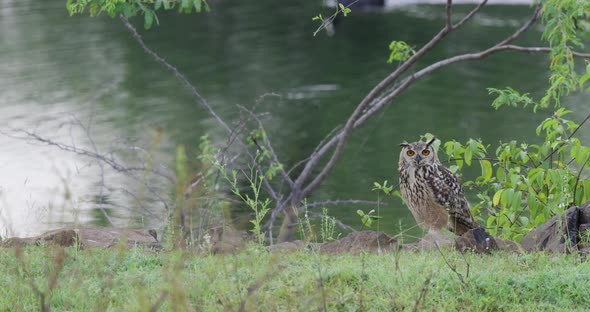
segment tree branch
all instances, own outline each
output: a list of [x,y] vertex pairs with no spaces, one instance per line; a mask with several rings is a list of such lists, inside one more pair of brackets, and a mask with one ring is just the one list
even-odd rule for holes
[[382,202],[363,200],[358,200],[350,199],[348,200],[332,200],[317,202],[308,203],[305,205],[309,208],[320,206],[331,205],[356,204],[372,204],[377,205],[379,204],[384,205],[386,204]]
[[457,23],[458,24],[453,25],[453,29],[459,28],[460,27],[465,23],[468,21],[477,13],[483,8],[483,6],[487,4],[488,0],[484,0],[481,2],[471,11],[462,19]]
[[[306,164],[302,172],[295,182],[295,189],[299,189],[307,179],[311,173],[312,169],[318,164],[323,155],[329,151],[332,146],[326,147],[336,138],[338,138],[337,145],[331,157],[316,177],[298,194],[294,198],[294,200],[300,200],[310,194],[323,180],[332,169],[342,153],[345,143],[352,130],[357,127],[359,118],[363,117],[366,108],[399,78],[404,73],[451,32],[458,28],[446,25],[427,43],[392,73],[375,86],[365,97],[350,116],[344,127],[337,136],[333,137],[327,144],[322,147],[316,156],[311,158]],[[484,0],[471,12],[457,26],[461,26],[488,1]],[[393,92],[396,96],[412,83],[406,80],[398,90]],[[448,0],[447,6],[447,10],[450,10],[451,0]]]
[[453,29],[452,18],[452,0],[447,0],[445,9],[446,11],[446,29],[449,31]]
[[[518,51],[522,52],[535,53],[542,52],[547,53],[551,52],[551,48],[549,47],[526,47],[515,45],[506,45],[505,47],[510,50]],[[584,53],[573,51],[572,50],[572,54],[577,57],[579,57],[585,59],[590,59],[590,53]]]
[[[249,110],[245,107],[239,104],[238,107],[246,112],[257,122],[259,127],[264,131],[266,138],[264,144],[266,148],[267,148],[271,155],[272,161],[278,164],[282,164],[278,159],[278,157],[273,148],[267,133],[264,129],[264,126],[261,120],[253,112]],[[279,171],[284,180],[288,183],[291,188],[293,188],[294,184],[293,180],[291,178],[285,170],[281,167]]]
[[[148,47],[145,43],[135,27],[129,22],[127,18],[120,14],[119,16],[121,20],[126,27],[145,52],[170,71],[190,89],[193,96],[195,96],[198,101],[221,126],[231,135],[234,131],[214,110],[203,96],[197,91],[195,86],[191,83],[189,79],[176,68]],[[256,163],[258,174],[262,177],[265,189],[276,202],[280,202],[280,196],[278,196],[266,178],[260,167],[257,163],[253,154],[247,149],[247,145],[240,139],[236,136],[235,138],[239,144],[243,147],[252,162]]]

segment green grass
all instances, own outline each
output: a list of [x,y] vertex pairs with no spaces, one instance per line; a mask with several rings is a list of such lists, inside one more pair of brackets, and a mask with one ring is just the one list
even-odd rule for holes
[[[345,255],[331,256],[312,253],[272,254],[257,246],[251,246],[237,255],[198,255],[185,251],[164,252],[154,255],[138,250],[86,250],[66,249],[66,257],[48,302],[53,311],[87,311],[91,310],[136,311],[148,310],[162,297],[160,310],[165,311],[237,311],[243,303],[245,311],[309,311],[322,310],[326,306],[329,311],[370,311],[413,310],[420,296],[419,310],[453,311],[458,310],[486,311],[587,310],[590,306],[590,263],[576,255],[551,255],[542,253],[521,255],[499,253],[491,255],[461,254],[454,251],[410,252],[382,255]],[[29,247],[24,249],[22,257],[16,258],[15,249],[0,249],[0,311],[17,311],[40,310],[40,296],[32,289],[31,282],[42,292],[48,293],[48,279],[60,254],[50,247]],[[452,271],[451,266],[463,276],[464,282]]]

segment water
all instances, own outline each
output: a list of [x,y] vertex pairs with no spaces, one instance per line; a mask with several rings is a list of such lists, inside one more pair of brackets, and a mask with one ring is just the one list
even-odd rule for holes
[[[218,145],[226,141],[223,131],[175,77],[146,55],[116,18],[68,16],[62,1],[4,1],[0,5],[0,130],[0,235],[31,235],[66,224],[107,224],[99,206],[107,210],[118,226],[159,226],[163,219],[162,206],[145,185],[141,172],[125,176],[86,157],[32,140],[23,140],[19,129],[78,148],[112,154],[126,166],[151,155],[158,170],[170,176],[175,146],[182,143],[195,152],[201,135],[208,134]],[[226,1],[212,3],[212,13],[182,17],[175,13],[159,15],[161,26],[142,32],[146,43],[186,74],[206,99],[227,121],[236,121],[241,114],[237,106],[256,107],[256,111],[270,113],[263,120],[280,159],[287,168],[309,155],[317,143],[333,128],[342,124],[365,94],[394,68],[386,62],[390,40],[403,40],[420,47],[436,33],[444,22],[442,6],[411,6],[376,12],[351,14],[338,25],[335,36],[311,36],[317,26],[310,18],[325,10],[312,2]],[[444,140],[478,138],[491,143],[515,139],[535,142],[534,128],[546,115],[532,115],[526,110],[492,111],[486,87],[513,87],[539,96],[547,85],[547,56],[502,52],[482,61],[461,63],[439,70],[414,85],[352,136],[338,165],[309,201],[352,199],[377,200],[378,195],[370,190],[374,181],[397,181],[398,142],[417,140],[420,134],[431,132]],[[508,35],[532,13],[528,6],[489,6],[473,21],[449,37],[419,63],[418,67],[455,54],[485,49]],[[400,222],[406,228],[415,225],[410,213],[398,200],[390,199],[380,208],[382,229],[395,234]],[[356,209],[371,210],[371,206],[330,206],[330,214],[353,226],[361,227]],[[518,42],[523,45],[539,45],[540,28],[535,28]],[[163,178],[153,178],[148,184],[164,195],[170,187]],[[580,109],[589,96],[578,96],[568,99],[569,106]],[[458,5],[454,10],[457,20],[472,7]],[[141,194],[137,200],[126,193]],[[269,92],[277,95],[259,99]]]

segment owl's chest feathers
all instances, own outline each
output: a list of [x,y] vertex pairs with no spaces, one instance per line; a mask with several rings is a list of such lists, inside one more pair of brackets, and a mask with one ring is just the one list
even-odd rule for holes
[[410,209],[417,222],[421,227],[426,228],[442,229],[447,227],[448,217],[446,208],[439,204],[436,200],[432,187],[428,182],[433,180],[434,176],[433,167],[412,167],[400,168],[400,189],[404,200]]
[[423,206],[432,204],[433,196],[431,187],[428,184],[428,179],[432,179],[432,172],[426,167],[408,167],[400,171],[400,187],[403,196],[407,204],[413,206]]

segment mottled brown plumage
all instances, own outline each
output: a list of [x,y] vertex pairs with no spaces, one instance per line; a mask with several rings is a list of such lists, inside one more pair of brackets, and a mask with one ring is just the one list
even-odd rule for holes
[[460,236],[469,230],[481,227],[475,221],[471,213],[469,206],[457,177],[448,169],[441,164],[434,149],[431,145],[434,139],[429,142],[402,143],[399,163],[400,183],[401,194],[420,227],[429,230],[437,230],[447,229]]

